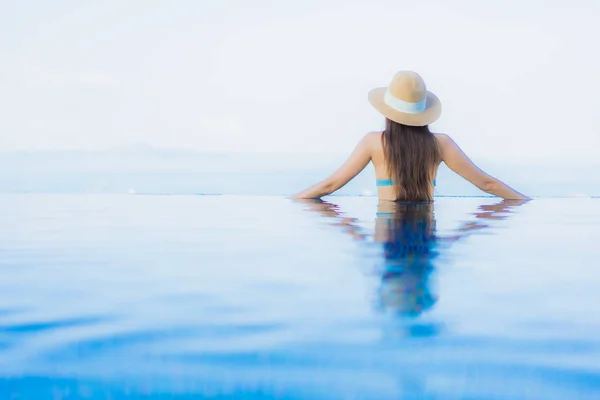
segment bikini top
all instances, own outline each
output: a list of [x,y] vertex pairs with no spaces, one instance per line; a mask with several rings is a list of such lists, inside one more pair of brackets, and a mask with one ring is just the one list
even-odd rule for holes
[[[385,179],[383,180],[376,180],[376,186],[393,186],[394,184],[393,180],[389,179]],[[436,186],[436,181],[434,178],[433,183],[433,185]]]

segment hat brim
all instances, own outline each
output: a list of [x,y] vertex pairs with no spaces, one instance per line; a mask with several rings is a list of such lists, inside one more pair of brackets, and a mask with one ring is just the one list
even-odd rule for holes
[[434,122],[440,117],[442,109],[440,100],[438,99],[436,95],[428,91],[426,97],[426,108],[423,112],[416,114],[412,114],[400,112],[388,106],[384,100],[384,96],[387,89],[386,87],[380,87],[370,91],[368,95],[368,99],[375,109],[389,119],[398,123],[411,126],[423,126],[428,125]]

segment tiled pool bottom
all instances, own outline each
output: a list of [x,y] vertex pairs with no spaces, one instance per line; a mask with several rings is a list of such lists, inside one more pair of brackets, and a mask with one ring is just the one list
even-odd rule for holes
[[371,198],[332,197],[326,202],[295,202],[277,197],[184,196],[91,196],[3,195],[0,204],[0,399],[165,399],[169,398],[264,399],[598,399],[600,390],[600,199],[539,199],[520,206],[482,198],[439,198],[433,207],[402,206],[392,209]]

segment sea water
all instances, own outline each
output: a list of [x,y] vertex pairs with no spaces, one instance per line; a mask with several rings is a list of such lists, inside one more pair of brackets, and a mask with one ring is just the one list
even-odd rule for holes
[[596,399],[600,397],[600,199],[537,199],[526,204],[508,203],[489,198],[437,198],[433,206],[391,209],[378,205],[375,197],[331,197],[323,201],[296,202],[277,196],[19,195],[0,195],[0,399],[201,399]]

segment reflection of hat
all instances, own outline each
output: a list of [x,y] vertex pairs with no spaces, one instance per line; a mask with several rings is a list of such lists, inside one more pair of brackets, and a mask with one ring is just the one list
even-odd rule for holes
[[401,71],[396,73],[388,87],[382,87],[371,90],[368,96],[370,102],[379,112],[392,121],[406,125],[415,126],[424,126],[434,122],[441,116],[441,104],[437,96],[426,90],[426,86],[424,81],[420,75],[415,72],[409,71]]
[[419,272],[415,271],[410,272],[405,270],[404,272],[397,272],[384,274],[379,291],[381,305],[385,308],[400,314],[416,316],[433,306],[437,300],[431,292],[428,279],[428,272],[423,271]]

